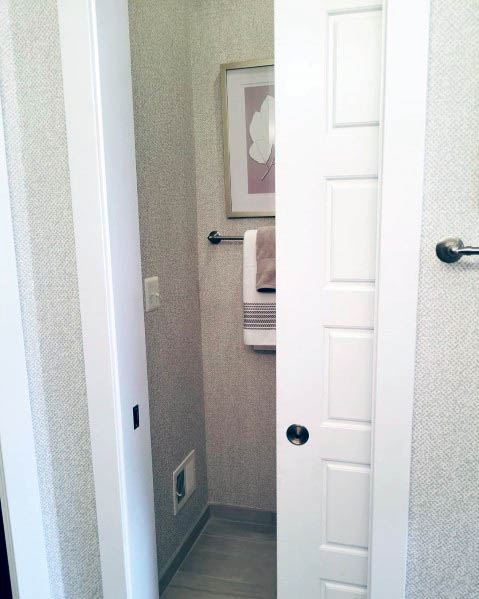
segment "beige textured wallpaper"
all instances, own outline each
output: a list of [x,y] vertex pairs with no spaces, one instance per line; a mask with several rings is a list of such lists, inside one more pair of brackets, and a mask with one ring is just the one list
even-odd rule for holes
[[224,243],[217,246],[210,245],[206,238],[209,231],[215,229],[225,233],[242,234],[246,229],[272,223],[272,219],[226,219],[224,203],[224,175],[219,75],[221,63],[258,58],[267,58],[273,56],[273,0],[196,0],[191,3],[191,48],[196,179],[200,291],[209,494],[210,501],[269,510],[275,509],[275,354],[258,353],[244,346],[242,334],[242,245]]
[[[207,492],[198,269],[196,234],[196,208],[194,151],[191,110],[191,76],[188,29],[188,0],[129,0],[132,71],[142,267],[144,277],[159,275],[160,309],[145,314],[156,524],[159,570],[160,574],[191,528],[195,524],[207,502]],[[173,516],[172,475],[174,470],[192,449],[196,449],[197,490],[178,515]]]

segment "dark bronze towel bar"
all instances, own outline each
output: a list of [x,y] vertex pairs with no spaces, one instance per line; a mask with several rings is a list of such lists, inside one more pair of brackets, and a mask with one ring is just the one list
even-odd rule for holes
[[219,233],[220,232],[215,231],[211,231],[208,236],[207,238],[210,243],[214,244],[218,244],[222,241],[242,241],[244,240],[244,236],[224,236]]

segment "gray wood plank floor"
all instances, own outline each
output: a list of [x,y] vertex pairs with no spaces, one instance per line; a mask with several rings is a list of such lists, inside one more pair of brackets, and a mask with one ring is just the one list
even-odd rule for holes
[[272,599],[276,597],[276,536],[275,527],[266,525],[211,518],[170,584],[162,595],[162,599]]

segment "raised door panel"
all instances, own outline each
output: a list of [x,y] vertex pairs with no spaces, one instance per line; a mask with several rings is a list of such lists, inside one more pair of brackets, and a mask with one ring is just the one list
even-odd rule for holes
[[353,10],[330,15],[329,30],[329,44],[331,76],[331,107],[332,127],[345,127],[379,125],[379,99],[381,79],[381,52],[382,18],[381,9],[361,10],[357,11]]
[[330,581],[323,581],[321,588],[321,599],[367,599],[367,590],[366,588],[353,585],[348,585],[340,584]]
[[353,179],[351,180],[336,180],[328,181],[327,198],[327,206],[329,230],[329,265],[331,282],[374,282],[375,276],[376,251],[377,205],[377,179]]
[[373,334],[371,330],[326,329],[326,342],[327,346],[325,379],[326,383],[325,395],[327,404],[327,419],[371,423],[372,375],[373,345]]

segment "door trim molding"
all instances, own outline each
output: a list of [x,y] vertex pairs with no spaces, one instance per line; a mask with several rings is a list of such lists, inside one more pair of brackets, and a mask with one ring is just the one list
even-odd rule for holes
[[[99,106],[100,98],[96,34],[90,2],[58,1],[60,38],[72,201],[87,393],[100,553],[103,589],[105,596],[127,597],[128,578],[126,551],[128,546],[125,530],[125,500],[120,427],[118,423],[118,402],[117,374],[115,370],[115,347],[111,282],[111,268],[108,249],[109,243],[108,232],[105,222],[107,218],[100,126],[101,110]],[[108,468],[108,476],[103,475]]]
[[37,465],[30,401],[16,260],[12,222],[2,109],[0,99],[0,271],[2,283],[0,298],[0,361],[2,365],[2,381],[0,431],[0,491],[13,597],[36,597],[43,599],[50,597],[50,586]]
[[415,371],[416,329],[423,191],[428,65],[430,0],[386,0],[384,8],[384,62],[382,122],[382,162],[380,166],[381,193],[380,198],[381,213],[377,263],[378,281],[376,291],[376,348],[374,397],[370,532],[369,599],[403,599],[405,595],[409,507],[411,447]]
[[[151,452],[138,217],[127,0],[58,0],[58,8],[66,122],[87,393],[103,590],[104,599],[152,599],[158,595],[158,583]],[[133,429],[132,407],[139,404],[141,427]]]

